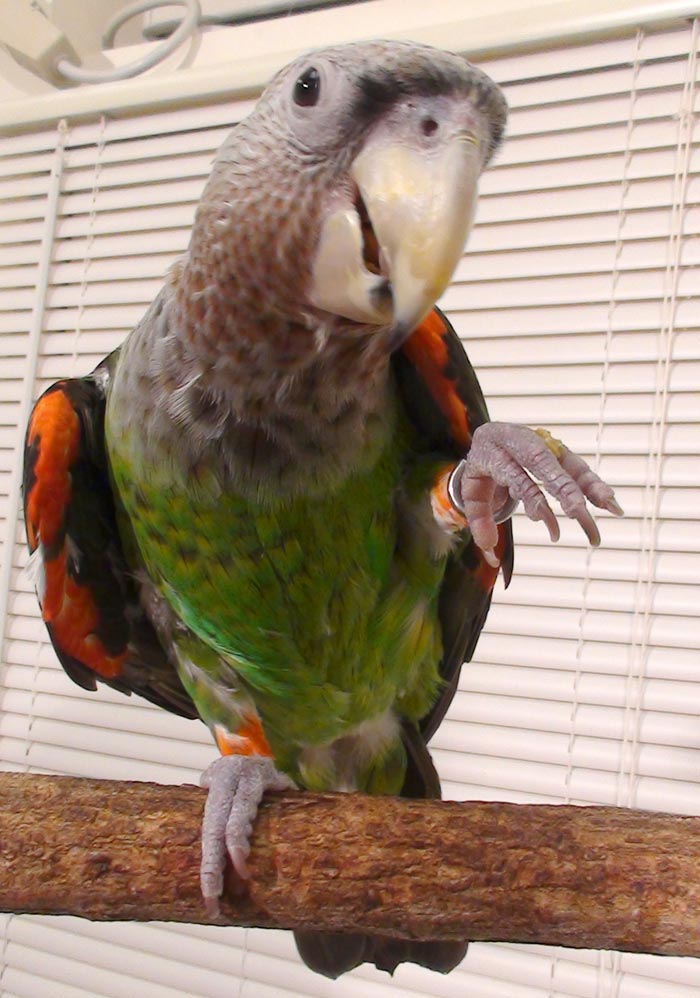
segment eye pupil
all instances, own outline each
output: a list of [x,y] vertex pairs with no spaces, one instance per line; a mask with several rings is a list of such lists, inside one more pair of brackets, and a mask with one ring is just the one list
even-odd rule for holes
[[320,87],[321,81],[319,72],[315,67],[311,67],[302,74],[297,80],[294,87],[294,100],[297,105],[305,107],[313,106],[318,102],[320,95]]

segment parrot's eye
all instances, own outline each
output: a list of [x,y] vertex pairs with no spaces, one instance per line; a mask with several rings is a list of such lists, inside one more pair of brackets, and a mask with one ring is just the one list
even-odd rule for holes
[[300,106],[305,107],[313,106],[317,104],[320,96],[321,82],[321,78],[318,71],[315,67],[311,67],[304,72],[296,81],[294,86],[293,97],[295,103]]

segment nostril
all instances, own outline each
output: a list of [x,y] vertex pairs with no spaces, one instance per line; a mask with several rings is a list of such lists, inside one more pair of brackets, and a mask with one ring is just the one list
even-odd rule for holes
[[438,123],[434,118],[427,116],[421,120],[421,131],[426,136],[432,136],[438,129]]

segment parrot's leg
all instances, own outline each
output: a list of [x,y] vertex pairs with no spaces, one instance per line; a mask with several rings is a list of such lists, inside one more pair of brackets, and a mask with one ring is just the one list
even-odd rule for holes
[[561,531],[543,491],[532,478],[537,479],[548,493],[558,500],[566,515],[578,521],[592,546],[600,543],[599,531],[587,507],[586,500],[618,516],[624,515],[614,496],[614,491],[593,472],[585,461],[544,430],[534,430],[524,425],[490,422],[475,429],[469,454],[456,466],[449,479],[448,493],[455,506],[466,518],[473,538],[489,564],[499,565],[494,549],[498,539],[497,524],[511,514],[513,502],[522,501],[525,512],[530,519],[544,522],[553,541],[558,540]]
[[219,912],[219,898],[223,889],[223,878],[227,852],[237,874],[244,880],[250,876],[246,862],[249,853],[252,828],[262,797],[267,790],[296,789],[293,780],[277,770],[271,757],[255,755],[226,755],[213,762],[201,776],[201,785],[208,788],[202,828],[202,861],[200,875],[202,893],[208,913],[214,918]]

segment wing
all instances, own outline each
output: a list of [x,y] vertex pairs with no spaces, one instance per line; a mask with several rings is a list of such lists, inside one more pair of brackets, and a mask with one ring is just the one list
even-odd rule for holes
[[43,617],[56,652],[67,674],[84,689],[95,690],[97,678],[126,694],[134,692],[175,713],[191,718],[198,716],[140,604],[137,583],[128,569],[118,532],[115,509],[108,475],[104,443],[105,395],[114,354],[88,377],[57,382],[40,397],[32,412],[26,437],[23,487],[25,523]]
[[[473,431],[489,419],[487,407],[479,384],[460,339],[444,315],[436,307],[421,323],[393,359],[395,374],[401,396],[409,416],[424,436],[428,449],[460,459],[468,452]],[[498,571],[487,564],[476,545],[469,539],[449,556],[439,598],[439,616],[442,630],[443,656],[439,671],[445,682],[442,694],[419,726],[427,743],[440,724],[455,694],[462,664],[471,659],[488,612]],[[499,542],[497,547],[506,586],[510,583],[513,564],[512,524],[508,521],[499,526]]]

